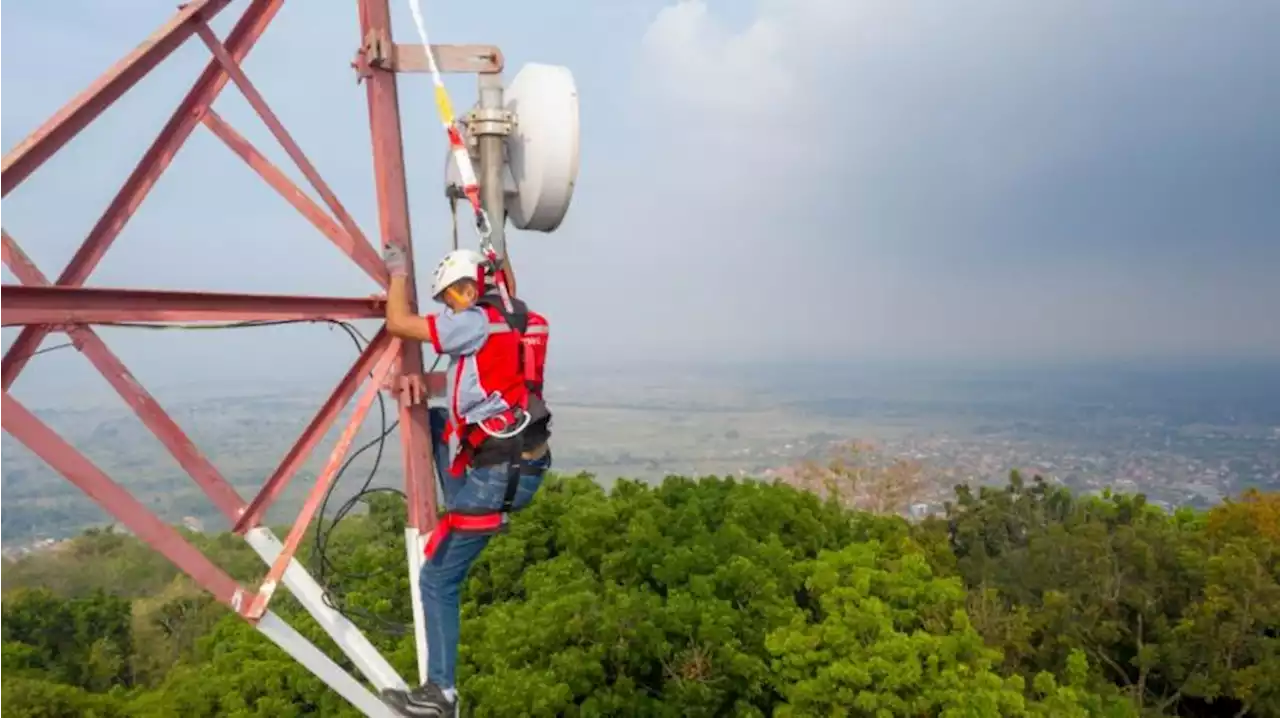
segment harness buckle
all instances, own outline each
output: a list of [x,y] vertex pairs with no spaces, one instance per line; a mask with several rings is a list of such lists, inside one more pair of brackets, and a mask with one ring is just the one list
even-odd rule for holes
[[493,432],[503,432],[508,428],[517,424],[519,418],[514,411],[504,412],[498,415],[491,417],[480,422],[487,429]]

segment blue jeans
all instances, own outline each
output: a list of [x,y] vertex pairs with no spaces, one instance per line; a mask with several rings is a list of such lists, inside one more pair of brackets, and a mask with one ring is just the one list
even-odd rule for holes
[[[492,538],[492,534],[465,533],[453,531],[441,542],[432,558],[423,564],[419,578],[427,636],[429,681],[442,688],[454,688],[460,632],[460,590],[472,565]],[[448,509],[500,509],[507,482],[507,463],[470,469],[459,479],[447,474],[450,461],[449,448],[442,436],[447,413],[440,409],[431,409],[430,423],[437,470]],[[552,465],[549,451],[544,457],[530,464],[521,477],[514,505],[517,510],[527,505],[540,486],[545,472]]]

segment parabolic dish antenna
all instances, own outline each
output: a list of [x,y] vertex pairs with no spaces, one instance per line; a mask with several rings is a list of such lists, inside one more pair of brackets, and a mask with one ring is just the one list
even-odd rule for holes
[[[508,220],[518,229],[550,233],[560,225],[569,207],[579,171],[579,107],[576,87],[572,74],[566,67],[534,63],[525,64],[504,92],[504,109],[514,116],[514,125],[507,137],[503,176]],[[452,156],[445,155],[445,186],[452,191],[460,191],[461,183]],[[471,142],[467,140],[473,162],[480,160]],[[459,119],[458,130],[467,138],[466,122]]]
[[516,193],[507,203],[508,215],[513,225],[519,229],[544,232],[554,231],[562,221],[570,204],[579,169],[579,108],[578,95],[572,74],[567,67],[530,63],[523,66],[504,92],[505,109],[515,115],[516,125],[507,139],[508,168]]

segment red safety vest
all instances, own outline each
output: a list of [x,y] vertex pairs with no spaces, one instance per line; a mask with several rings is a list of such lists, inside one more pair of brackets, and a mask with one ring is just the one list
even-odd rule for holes
[[[459,449],[448,471],[454,478],[461,478],[479,454],[489,461],[496,458],[508,462],[507,486],[501,510],[477,513],[449,511],[440,519],[425,548],[426,557],[430,559],[439,545],[452,530],[489,534],[501,529],[512,509],[524,463],[521,456],[530,437],[548,438],[551,415],[542,397],[549,326],[544,316],[530,310],[519,299],[511,298],[512,312],[507,312],[500,298],[487,293],[477,303],[486,313],[490,326],[487,341],[473,357],[482,387],[501,395],[509,409],[482,422],[489,432],[477,424],[465,424],[459,412],[459,395],[463,363],[459,361],[453,383],[454,391],[450,399],[450,421],[445,433],[445,441],[456,431],[459,438]],[[506,437],[515,428],[522,428],[514,436]],[[502,435],[503,439],[495,439],[488,432]]]

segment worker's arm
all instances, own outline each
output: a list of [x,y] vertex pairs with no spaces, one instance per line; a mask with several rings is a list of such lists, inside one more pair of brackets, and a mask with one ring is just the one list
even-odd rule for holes
[[405,275],[391,275],[386,304],[386,330],[393,336],[405,339],[411,339],[422,342],[432,341],[429,323],[411,311],[408,300],[407,281]]

